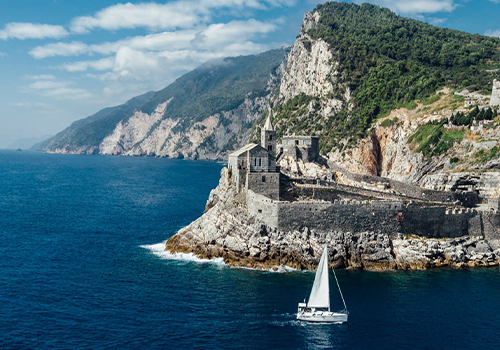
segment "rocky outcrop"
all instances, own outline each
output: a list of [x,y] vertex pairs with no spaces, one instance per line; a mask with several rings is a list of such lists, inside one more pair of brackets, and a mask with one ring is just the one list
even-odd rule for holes
[[167,241],[165,250],[172,252],[192,253],[207,259],[222,257],[227,265],[264,269],[276,269],[282,265],[298,269],[315,269],[325,243],[329,246],[329,258],[331,266],[338,268],[376,270],[399,269],[424,269],[443,266],[457,267],[490,266],[498,265],[500,261],[500,242],[496,241],[489,242],[480,237],[464,237],[444,239],[434,239],[411,236],[390,237],[386,235],[369,232],[353,233],[340,231],[330,232],[317,232],[306,227],[301,231],[283,232],[263,224],[248,212],[244,193],[238,193],[228,174],[227,169],[223,169],[218,187],[211,192],[206,208],[206,212],[199,218],[173,236]]

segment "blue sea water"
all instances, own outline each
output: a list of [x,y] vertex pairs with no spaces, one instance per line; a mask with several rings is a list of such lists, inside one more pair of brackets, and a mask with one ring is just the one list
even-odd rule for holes
[[[54,155],[25,152],[0,151],[0,349],[500,349],[500,272],[498,268],[483,269],[376,272],[342,271],[337,272],[350,313],[348,325],[310,325],[295,320],[296,304],[308,295],[315,274],[308,272],[278,273],[229,268],[218,262],[176,260],[161,252],[161,242],[202,214],[210,190],[217,185],[221,165],[217,163],[148,158]],[[341,309],[341,301],[332,284],[332,304]]]

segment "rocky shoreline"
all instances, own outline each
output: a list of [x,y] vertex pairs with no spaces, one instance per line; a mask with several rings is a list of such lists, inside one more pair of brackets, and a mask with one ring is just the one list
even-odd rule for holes
[[319,260],[324,243],[328,244],[330,253],[329,262],[332,267],[339,268],[372,270],[376,271],[402,269],[426,269],[438,267],[448,267],[457,268],[483,266],[500,266],[500,240],[487,241],[483,237],[427,238],[411,235],[396,235],[392,236],[370,232],[357,233],[343,232],[317,232],[306,227],[301,231],[282,232],[263,224],[247,211],[244,193],[237,193],[225,167],[221,173],[219,185],[210,193],[205,212],[201,217],[179,231],[166,242],[165,250],[174,253],[192,253],[201,258],[209,259],[222,257],[227,265],[267,270],[285,266],[301,270],[314,270]]

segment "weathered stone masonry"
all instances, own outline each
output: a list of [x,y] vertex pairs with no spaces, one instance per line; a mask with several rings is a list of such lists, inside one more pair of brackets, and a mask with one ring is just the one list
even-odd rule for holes
[[321,232],[343,231],[356,233],[367,232],[383,233],[395,238],[399,234],[417,235],[432,238],[471,236],[483,236],[487,239],[500,239],[500,214],[491,212],[481,212],[469,209],[450,210],[445,207],[421,207],[415,204],[404,205],[402,201],[393,201],[379,200],[359,202],[355,201],[337,200],[333,203],[320,201],[298,201],[294,202],[276,201],[249,190],[246,198],[249,211],[265,224],[281,231],[300,231],[307,228]]

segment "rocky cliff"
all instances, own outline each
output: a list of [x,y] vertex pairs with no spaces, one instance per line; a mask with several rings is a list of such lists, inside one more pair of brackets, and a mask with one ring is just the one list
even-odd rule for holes
[[235,187],[228,175],[227,169],[223,169],[218,187],[211,192],[206,207],[206,212],[199,218],[173,236],[167,241],[165,250],[172,252],[194,253],[202,258],[222,257],[227,265],[262,269],[276,269],[282,265],[298,269],[315,269],[325,243],[330,247],[330,265],[337,268],[376,270],[397,269],[424,269],[443,266],[458,267],[495,266],[500,263],[500,241],[487,241],[480,237],[465,237],[442,239],[432,239],[415,236],[405,236],[391,238],[387,235],[368,232],[361,233],[341,232],[317,232],[306,227],[302,231],[282,232],[263,224],[247,211],[244,193],[237,194]]

